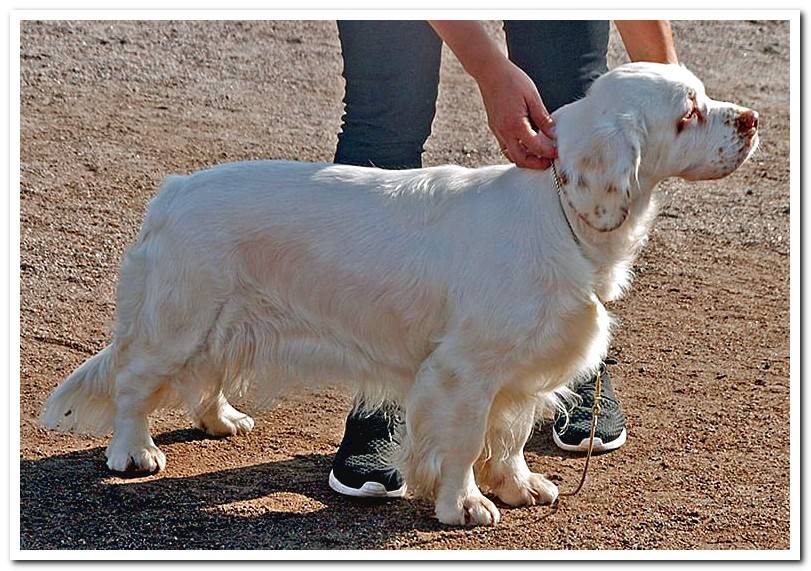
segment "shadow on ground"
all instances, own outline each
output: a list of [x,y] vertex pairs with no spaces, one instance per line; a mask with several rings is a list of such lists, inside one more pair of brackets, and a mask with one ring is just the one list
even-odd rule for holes
[[[106,469],[103,447],[98,447],[35,460],[21,460],[21,548],[28,549],[368,549],[396,546],[391,540],[412,532],[449,530],[432,518],[432,506],[420,501],[382,501],[349,499],[335,493],[325,484],[331,465],[333,454],[299,455],[289,459],[186,476],[161,475],[127,479],[111,475]],[[547,458],[551,463],[578,456],[559,450],[554,444],[547,426],[534,432],[525,450]],[[200,430],[187,429],[167,432],[156,437],[156,443],[161,447],[208,439]]]
[[[405,532],[442,529],[431,517],[430,505],[412,501],[360,501],[341,497],[328,488],[325,476],[329,471],[333,455],[315,454],[298,456],[286,460],[180,477],[156,476],[128,480],[112,477],[106,469],[102,447],[35,460],[21,460],[21,548],[26,549],[233,549],[381,548],[391,538]],[[158,446],[206,438],[197,430],[177,430],[155,438]]]

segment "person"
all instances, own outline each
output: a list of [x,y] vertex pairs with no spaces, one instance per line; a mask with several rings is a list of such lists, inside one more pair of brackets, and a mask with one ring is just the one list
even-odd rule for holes
[[[479,21],[338,21],[345,84],[344,113],[333,162],[389,169],[421,168],[425,141],[430,136],[436,105],[443,40],[478,84],[490,128],[506,158],[520,167],[546,169],[556,156],[554,124],[550,112],[583,96],[591,83],[606,70],[610,23],[606,21],[504,21],[503,26],[507,47],[506,56]],[[344,436],[333,462],[328,484],[342,495],[370,497],[401,497],[405,491],[404,479],[385,462],[396,447],[395,428],[402,420],[395,406],[388,406],[372,413],[361,413],[356,403],[346,420]],[[669,21],[614,21],[630,59],[668,63],[678,63]],[[554,443],[567,450],[582,450],[588,441],[596,377],[578,380],[575,389],[582,401],[569,415],[568,424],[557,418],[553,430]],[[602,375],[602,410],[596,430],[595,451],[615,450],[626,441],[625,416],[616,397],[605,365],[615,362],[608,359],[597,374]]]

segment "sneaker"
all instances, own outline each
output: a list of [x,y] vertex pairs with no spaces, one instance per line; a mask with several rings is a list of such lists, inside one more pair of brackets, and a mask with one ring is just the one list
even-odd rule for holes
[[369,414],[358,413],[354,411],[347,417],[345,431],[343,439],[333,461],[333,466],[329,476],[329,485],[335,491],[341,494],[355,497],[376,498],[396,498],[405,496],[406,486],[400,473],[391,467],[388,461],[399,445],[394,436],[395,429],[402,421],[397,413],[385,410],[379,410]]
[[600,370],[593,376],[572,389],[580,396],[581,401],[570,411],[567,424],[565,415],[558,413],[553,427],[552,434],[555,445],[564,450],[574,452],[587,451],[589,445],[596,380],[596,374],[601,375],[602,379],[600,404],[601,412],[597,420],[593,448],[593,452],[605,452],[617,449],[626,442],[627,434],[625,424],[626,418],[616,397],[606,365],[614,365],[618,362],[612,358],[607,358],[601,365]]

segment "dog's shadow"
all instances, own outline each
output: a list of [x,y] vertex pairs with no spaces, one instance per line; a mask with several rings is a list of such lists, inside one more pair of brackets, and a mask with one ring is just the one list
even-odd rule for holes
[[[332,491],[326,482],[333,456],[329,454],[300,455],[285,460],[219,470],[202,466],[199,475],[173,476],[171,467],[165,474],[126,479],[107,472],[102,446],[34,460],[20,460],[20,532],[22,549],[323,549],[338,548],[371,549],[398,546],[398,539],[412,546],[421,542],[420,532],[443,530],[445,534],[466,533],[463,529],[444,527],[433,518],[433,507],[426,502],[365,500],[344,497]],[[564,458],[572,456],[556,448],[547,431],[535,431],[526,450],[542,456]],[[200,430],[174,430],[155,437],[157,445],[163,446],[209,439]]]
[[[116,478],[106,471],[102,447],[34,460],[20,460],[21,549],[318,549],[341,548],[370,549],[388,547],[391,539],[424,531],[446,529],[432,518],[432,507],[423,502],[357,500],[334,493],[325,482],[332,462],[332,454],[310,454],[279,461],[177,477],[171,476],[171,469],[164,475],[130,479]],[[176,430],[156,437],[158,446],[205,439],[198,430]]]

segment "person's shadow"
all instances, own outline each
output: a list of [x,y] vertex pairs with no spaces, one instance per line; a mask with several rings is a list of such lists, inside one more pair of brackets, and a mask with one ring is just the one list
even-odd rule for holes
[[[21,460],[21,549],[279,549],[382,548],[401,535],[416,535],[421,531],[445,529],[432,516],[432,507],[424,502],[406,501],[361,501],[336,494],[327,486],[326,477],[330,470],[332,455],[316,454],[297,456],[291,459],[205,473],[186,477],[157,476],[127,480],[110,476],[104,463],[103,447],[35,460]],[[176,430],[156,437],[156,444],[161,445],[207,438],[198,430]]]

